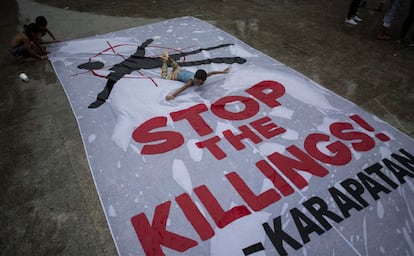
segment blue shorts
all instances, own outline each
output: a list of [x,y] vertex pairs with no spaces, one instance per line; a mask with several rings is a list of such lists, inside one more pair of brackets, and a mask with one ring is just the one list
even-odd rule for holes
[[19,57],[25,55],[26,51],[25,47],[23,46],[25,45],[20,45],[20,46],[10,49],[11,54],[16,57]]

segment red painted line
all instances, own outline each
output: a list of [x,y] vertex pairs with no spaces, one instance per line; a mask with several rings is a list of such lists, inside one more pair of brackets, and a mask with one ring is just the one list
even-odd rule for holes
[[103,75],[101,75],[97,73],[93,70],[91,70],[91,73],[96,76],[98,77],[105,78],[107,77]]
[[138,44],[131,44],[127,43],[125,44],[120,44],[113,46],[107,48],[99,52],[93,56],[89,58],[89,61],[91,61],[91,59],[98,56],[103,54],[103,53],[112,49],[115,48],[122,46],[135,46]]
[[112,51],[114,53],[119,56],[125,60],[126,58],[122,55],[116,52],[113,47],[109,42],[108,40],[107,43],[110,47],[110,48]]

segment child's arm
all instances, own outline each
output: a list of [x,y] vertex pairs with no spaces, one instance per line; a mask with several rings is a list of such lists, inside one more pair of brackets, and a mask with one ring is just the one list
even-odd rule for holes
[[50,37],[55,41],[57,41],[55,37],[50,30],[46,28],[47,35],[48,33]]
[[24,38],[26,39],[23,39],[24,46],[30,56],[43,60],[43,59],[48,58],[42,55],[37,54],[32,48],[32,46],[31,42],[28,38]]
[[54,35],[53,35],[51,31],[46,28],[45,27],[46,31],[46,33],[54,40],[47,41],[43,41],[40,43],[44,44],[48,44],[52,43],[61,42],[61,40],[56,39]]
[[227,68],[222,71],[212,71],[207,73],[207,75],[208,77],[214,75],[220,74],[224,74],[229,73],[230,69],[228,66]]
[[34,38],[33,41],[34,45],[38,48],[39,48],[39,49],[43,54],[47,55],[48,53],[48,52],[45,47],[42,46],[41,43],[40,39]]
[[187,81],[188,82],[183,85],[183,86],[179,88],[171,94],[166,96],[166,100],[170,100],[174,99],[177,95],[184,91],[188,88],[192,86],[193,80],[191,79]]

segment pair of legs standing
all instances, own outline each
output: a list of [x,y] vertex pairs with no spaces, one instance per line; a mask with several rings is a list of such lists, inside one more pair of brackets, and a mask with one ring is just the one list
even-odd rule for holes
[[[400,37],[402,42],[403,42],[408,39],[406,37],[409,30],[412,26],[414,22],[414,0],[411,0],[409,11],[409,13],[402,26],[401,33]],[[414,42],[414,33],[413,33],[411,41]]]
[[404,0],[390,0],[389,3],[389,7],[383,19],[383,24],[379,32],[377,33],[376,38],[380,40],[387,40],[391,39],[391,34],[390,36],[389,30]]
[[363,20],[361,19],[356,15],[360,4],[361,2],[361,0],[352,0],[352,1],[349,8],[347,16],[345,20],[345,23],[351,25],[357,25],[358,23],[359,22]]

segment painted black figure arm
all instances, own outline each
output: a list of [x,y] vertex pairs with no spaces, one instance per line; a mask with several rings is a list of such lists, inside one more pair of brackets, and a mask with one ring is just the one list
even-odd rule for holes
[[154,39],[147,39],[146,41],[142,43],[140,47],[145,48],[154,41],[152,40]]
[[145,55],[145,48],[154,41],[152,40],[154,39],[147,39],[146,41],[141,44],[141,45],[137,47],[137,51],[132,55],[130,56],[133,57],[144,57]]
[[227,44],[223,44],[211,47],[205,48],[200,48],[192,51],[186,52],[182,52],[174,54],[171,54],[169,55],[171,59],[177,60],[183,57],[191,55],[197,54],[203,51],[209,51],[220,48],[227,47],[232,45],[234,44],[229,43]]

